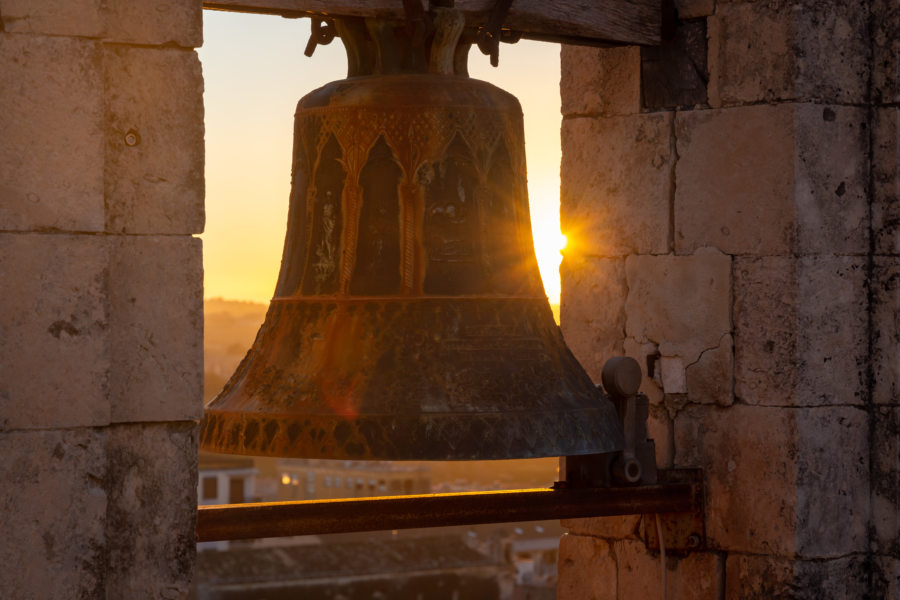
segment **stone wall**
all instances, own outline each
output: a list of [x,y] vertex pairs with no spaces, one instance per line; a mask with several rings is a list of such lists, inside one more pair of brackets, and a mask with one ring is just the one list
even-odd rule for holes
[[[698,552],[668,554],[666,599],[900,597],[898,492],[900,251],[900,39],[897,0],[863,2],[676,0],[680,18],[675,37],[658,49],[562,48],[562,219],[569,241],[562,268],[562,327],[571,348],[597,381],[604,360],[620,352],[637,358],[647,371],[643,387],[653,403],[650,428],[661,467],[702,467],[706,480],[706,548]],[[659,554],[648,550],[639,537],[640,517],[567,521],[560,560],[560,600],[662,598]]]
[[191,236],[204,228],[202,71],[194,48],[201,44],[201,7],[197,0],[0,0],[0,405],[0,596],[19,599],[114,598],[178,598],[185,592],[192,574],[196,504],[196,423],[202,412],[202,270],[200,241]]

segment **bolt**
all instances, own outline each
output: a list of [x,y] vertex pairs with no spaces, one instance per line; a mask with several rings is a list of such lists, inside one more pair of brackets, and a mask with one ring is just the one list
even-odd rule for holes
[[140,137],[138,133],[134,129],[130,129],[124,136],[124,140],[127,146],[136,146],[140,141]]
[[687,540],[687,546],[690,548],[697,548],[700,546],[701,540],[700,536],[697,534],[691,534]]

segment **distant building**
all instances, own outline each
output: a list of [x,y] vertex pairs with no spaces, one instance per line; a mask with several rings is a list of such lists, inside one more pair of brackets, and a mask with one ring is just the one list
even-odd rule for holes
[[511,565],[483,555],[470,548],[457,536],[450,536],[374,541],[231,549],[226,551],[199,553],[191,600],[354,600],[358,599],[425,600],[498,600],[511,597],[514,577]]
[[[384,461],[347,461],[291,459],[278,459],[271,462],[259,463],[261,484],[264,479],[277,481],[274,500],[298,500],[422,494],[431,492],[431,480],[429,468],[419,463],[412,464]],[[270,482],[266,489],[272,488]]]
[[228,504],[244,503],[255,500],[254,495],[255,491],[254,487],[257,470],[255,466],[253,457],[219,454],[200,452],[198,470],[198,504],[203,505]]

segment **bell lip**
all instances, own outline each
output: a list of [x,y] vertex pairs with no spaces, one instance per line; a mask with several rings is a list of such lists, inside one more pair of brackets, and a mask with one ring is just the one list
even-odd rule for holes
[[[434,461],[493,460],[585,455],[619,451],[625,447],[624,436],[613,405],[604,398],[604,402],[596,407],[564,410],[541,414],[534,411],[484,414],[462,413],[430,415],[366,415],[352,422],[338,415],[280,415],[215,410],[206,408],[200,428],[200,448],[207,451],[233,454],[290,458],[348,460]],[[335,442],[343,436],[334,434],[343,426],[345,442]]]

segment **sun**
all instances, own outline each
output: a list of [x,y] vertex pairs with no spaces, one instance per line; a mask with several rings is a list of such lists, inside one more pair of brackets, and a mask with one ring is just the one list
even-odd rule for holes
[[545,221],[538,223],[533,223],[533,233],[535,252],[545,291],[551,304],[560,304],[560,281],[559,268],[562,258],[562,250],[566,247],[567,239],[560,231],[558,221]]

